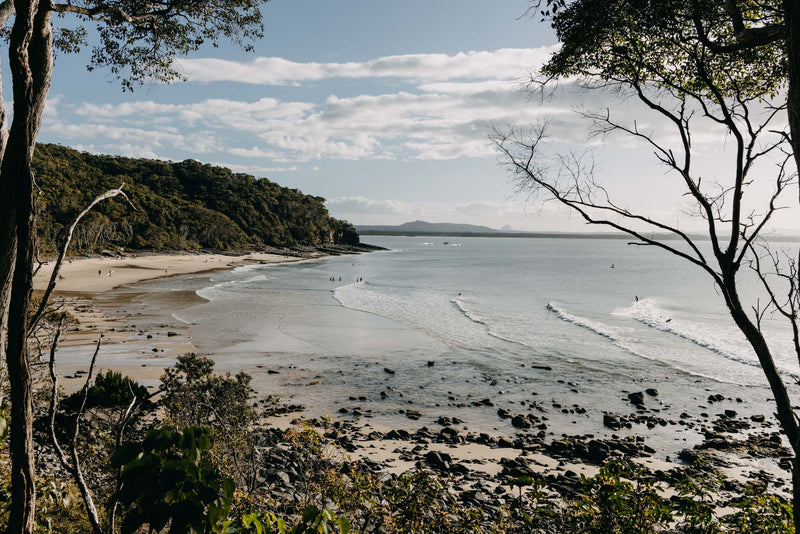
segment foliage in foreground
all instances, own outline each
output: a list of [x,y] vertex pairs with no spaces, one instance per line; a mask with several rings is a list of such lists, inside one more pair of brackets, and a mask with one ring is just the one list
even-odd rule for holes
[[[116,449],[101,437],[111,435],[109,405],[126,406],[131,392],[146,393],[135,383],[115,373],[99,375],[95,382],[97,398],[86,418],[95,441],[81,438],[87,473],[108,533],[111,515],[116,517],[114,532],[129,534],[149,528],[151,532],[220,534],[429,533],[649,534],[667,532],[685,534],[793,534],[791,503],[776,495],[742,495],[726,501],[721,490],[725,480],[706,469],[697,469],[694,475],[669,485],[632,461],[614,460],[605,464],[595,476],[573,479],[568,488],[539,476],[483,480],[473,488],[446,476],[436,475],[420,464],[417,469],[397,475],[378,472],[366,462],[345,457],[337,445],[338,425],[327,421],[281,430],[258,427],[255,409],[250,400],[249,376],[215,375],[212,360],[187,353],[162,378],[161,408],[138,420],[124,435],[125,439]],[[40,507],[37,515],[38,531],[67,534],[91,531],[79,492],[68,474],[50,470],[37,484]],[[0,441],[0,528],[4,527],[9,513],[7,443]]]

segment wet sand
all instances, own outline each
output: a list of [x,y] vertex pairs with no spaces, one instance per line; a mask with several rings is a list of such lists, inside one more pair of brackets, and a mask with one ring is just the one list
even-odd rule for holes
[[[64,266],[64,278],[58,286],[57,297],[80,320],[80,327],[69,335],[59,352],[59,372],[66,392],[82,386],[85,377],[80,372],[88,367],[94,344],[102,334],[103,345],[97,368],[118,370],[152,388],[157,387],[163,369],[174,364],[176,355],[197,350],[192,340],[192,326],[176,319],[174,312],[203,300],[194,291],[188,290],[143,293],[134,283],[160,277],[232,268],[251,263],[271,263],[298,259],[264,254],[235,257],[213,254],[151,256],[138,258],[94,258],[74,260]],[[468,463],[471,470],[484,473],[478,477],[494,478],[501,469],[501,460],[530,454],[530,467],[553,474],[571,470],[592,475],[596,469],[594,462],[583,462],[576,451],[569,460],[553,455],[553,444],[570,429],[569,447],[581,451],[595,436],[583,434],[555,423],[562,407],[546,408],[549,429],[556,437],[525,441],[535,432],[514,430],[512,434],[500,429],[488,442],[474,432],[474,421],[466,420],[452,427],[459,435],[442,434],[438,427],[420,427],[411,415],[417,410],[407,410],[404,424],[372,416],[372,410],[355,409],[361,399],[351,398],[349,402],[340,404],[335,419],[350,422],[356,430],[352,436],[357,449],[353,455],[380,463],[386,471],[397,472],[412,468],[430,452],[448,452],[456,462]],[[250,365],[232,360],[233,369],[220,364],[220,372],[240,370],[257,373],[260,368],[264,377],[294,378],[296,397],[283,400],[296,403],[321,394],[319,380],[313,380],[291,366],[279,368],[281,374],[267,374],[265,367],[274,372],[273,365]],[[728,474],[745,482],[753,473],[767,469],[771,480],[779,481],[787,477],[772,460],[740,458],[736,462],[728,455]],[[298,414],[290,412],[267,419],[272,426],[289,426]],[[664,462],[640,450],[643,462],[657,462],[659,470],[671,469],[681,464],[672,461]],[[623,439],[615,438],[602,446],[627,450]],[[399,439],[392,434],[404,429],[410,433],[410,438]],[[633,414],[655,416],[659,409],[642,413],[631,406]],[[645,417],[632,430],[642,429],[652,417]],[[37,289],[44,288],[43,271],[37,279]],[[399,380],[402,375],[393,373],[382,378]],[[691,417],[698,427],[707,422]],[[460,411],[467,420],[469,408]],[[523,414],[531,410],[518,406]],[[377,431],[381,437],[367,437]],[[544,454],[538,453],[544,443]],[[768,434],[774,427],[764,428]],[[669,426],[664,430],[681,428]]]

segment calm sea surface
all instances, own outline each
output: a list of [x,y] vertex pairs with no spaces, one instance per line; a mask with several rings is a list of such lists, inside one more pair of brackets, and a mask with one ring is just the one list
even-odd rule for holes
[[[144,307],[163,298],[164,293],[194,291],[201,299],[176,311],[173,317],[186,325],[199,350],[216,358],[220,370],[245,370],[254,376],[257,390],[306,406],[308,415],[337,414],[341,408],[361,410],[381,424],[417,427],[444,415],[459,416],[474,430],[510,430],[509,424],[496,416],[498,406],[517,414],[541,405],[551,413],[551,431],[603,433],[602,412],[631,413],[624,392],[656,387],[661,394],[647,403],[672,418],[684,411],[716,413],[732,406],[741,413],[773,413],[763,375],[744,339],[732,323],[710,279],[698,269],[662,251],[608,239],[546,239],[366,237],[364,241],[385,247],[390,251],[270,266],[249,266],[228,272],[163,279],[137,285],[144,293],[137,301]],[[773,333],[778,364],[789,375],[800,376],[788,332],[775,316],[765,316],[765,329]],[[669,441],[696,442],[697,435],[672,426],[647,431],[664,450],[674,449]],[[705,403],[709,394],[720,392],[729,399],[712,407]],[[404,415],[408,409],[422,412],[421,421],[411,422]],[[755,301],[757,294],[751,284],[743,291]],[[587,409],[585,414],[570,413],[576,406]],[[493,405],[472,406],[487,398]]]

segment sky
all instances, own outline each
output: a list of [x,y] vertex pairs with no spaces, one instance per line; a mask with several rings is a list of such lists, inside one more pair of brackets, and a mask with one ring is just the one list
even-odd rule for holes
[[[687,216],[681,182],[654,163],[650,149],[627,138],[589,138],[590,126],[574,109],[612,109],[619,116],[661,133],[662,126],[643,110],[610,94],[587,94],[566,83],[553,99],[539,100],[524,89],[525,82],[559,46],[550,27],[528,12],[529,0],[407,0],[400,2],[368,0],[272,0],[262,7],[266,32],[249,53],[232,46],[206,47],[177,62],[188,81],[165,85],[151,82],[128,93],[106,72],[86,70],[90,52],[58,56],[39,142],[59,143],[89,152],[174,160],[194,159],[227,167],[326,198],[330,214],[357,224],[398,224],[413,220],[466,223],[533,231],[589,231],[582,220],[544,197],[519,194],[490,137],[494,128],[502,130],[549,121],[551,137],[547,145],[553,154],[575,152],[594,158],[596,175],[620,203],[689,230],[703,226],[699,219]],[[723,170],[728,141],[700,130],[701,167],[713,181]],[[797,210],[786,210],[773,225],[778,232],[800,228]],[[703,145],[704,132],[711,141]]]

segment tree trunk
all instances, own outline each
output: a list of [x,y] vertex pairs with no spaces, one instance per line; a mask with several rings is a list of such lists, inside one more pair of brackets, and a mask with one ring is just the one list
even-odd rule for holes
[[800,506],[800,458],[796,451],[795,456],[792,466],[793,466],[792,473],[792,484],[793,512],[795,532],[800,532]]
[[768,345],[761,332],[747,315],[739,299],[736,287],[735,273],[728,269],[723,278],[725,286],[721,288],[731,315],[738,328],[745,336],[759,360],[760,365],[768,382],[776,404],[778,420],[795,456],[792,473],[793,487],[793,506],[795,531],[800,533],[800,428],[784,383],[776,366]]
[[787,101],[787,108],[792,150],[798,173],[800,173],[800,0],[783,0],[784,18],[784,24],[786,29],[785,42],[789,77]]
[[[16,0],[16,17],[11,34],[9,60],[14,92],[14,117],[0,171],[0,196],[5,204],[13,205],[10,230],[3,230],[3,241],[0,245],[0,271],[4,285],[0,293],[10,292],[7,310],[6,360],[10,383],[11,417],[10,437],[11,469],[11,507],[8,533],[33,533],[35,508],[35,463],[32,432],[33,409],[31,379],[27,350],[27,326],[32,284],[32,272],[35,242],[35,204],[34,181],[31,162],[52,71],[52,36],[49,11],[44,7],[40,10],[38,0]],[[14,257],[13,266],[4,263]]]

